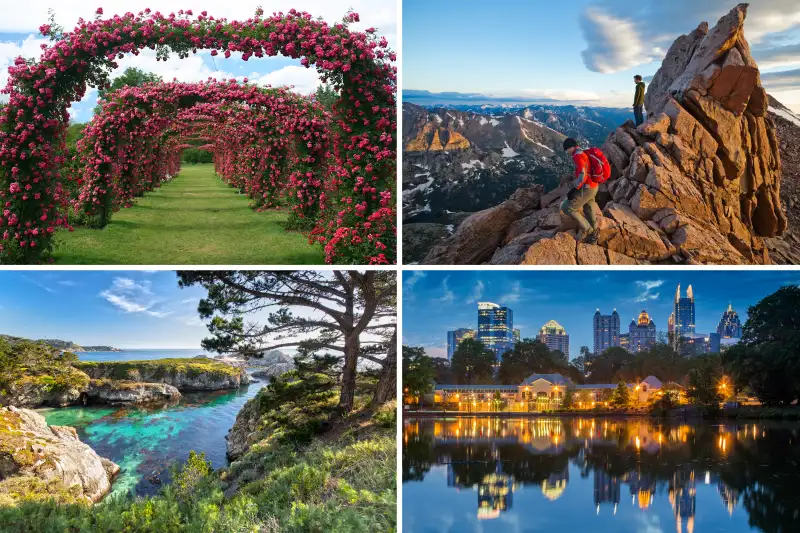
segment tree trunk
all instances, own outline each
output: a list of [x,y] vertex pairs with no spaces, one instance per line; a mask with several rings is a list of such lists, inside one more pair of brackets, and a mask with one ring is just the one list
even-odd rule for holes
[[339,411],[344,414],[351,412],[353,409],[356,384],[357,365],[359,349],[359,339],[358,335],[354,335],[350,329],[346,333],[343,370],[339,406]]
[[387,351],[387,355],[373,400],[373,405],[378,405],[386,402],[396,397],[397,391],[396,386],[397,366],[396,357],[397,349],[396,342],[397,332],[395,330],[391,338]]

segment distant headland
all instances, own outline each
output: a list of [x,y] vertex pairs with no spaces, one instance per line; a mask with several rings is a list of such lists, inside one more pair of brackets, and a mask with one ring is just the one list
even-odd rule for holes
[[82,346],[70,341],[66,341],[58,339],[42,339],[34,340],[21,337],[0,334],[0,338],[4,339],[12,345],[17,343],[26,341],[35,342],[40,342],[48,345],[57,350],[75,352],[121,352],[121,349],[109,346]]

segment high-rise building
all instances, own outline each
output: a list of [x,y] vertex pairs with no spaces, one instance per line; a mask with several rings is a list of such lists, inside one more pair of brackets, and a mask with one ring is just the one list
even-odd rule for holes
[[593,335],[594,339],[593,352],[595,355],[599,355],[609,348],[620,346],[620,319],[619,315],[615,309],[611,315],[601,315],[599,308],[595,314],[593,320]]
[[720,336],[722,338],[728,339],[735,338],[739,339],[742,335],[742,326],[737,312],[733,309],[730,303],[728,309],[723,313],[716,331]]
[[475,330],[464,328],[460,328],[453,331],[447,331],[447,359],[450,361],[459,344],[464,340],[468,339],[475,338],[476,334]]
[[477,339],[481,342],[490,350],[494,352],[499,362],[501,356],[508,350],[513,349],[514,345],[513,311],[507,307],[502,307],[497,304],[489,302],[478,302],[478,326]]
[[561,325],[557,321],[551,320],[540,329],[537,339],[548,347],[552,351],[558,350],[565,354],[569,360],[569,336]]
[[629,344],[628,351],[632,353],[637,353],[648,349],[656,345],[656,326],[645,310],[642,310],[637,320],[632,320],[629,326]]
[[709,349],[710,353],[721,353],[721,335],[718,333],[709,333]]
[[682,337],[692,337],[695,333],[695,301],[692,286],[689,284],[685,297],[681,297],[680,284],[678,284],[675,295],[673,314],[673,337],[676,343]]
[[621,333],[619,339],[620,341],[619,346],[624,349],[630,352],[631,351],[630,346],[630,334],[628,333]]

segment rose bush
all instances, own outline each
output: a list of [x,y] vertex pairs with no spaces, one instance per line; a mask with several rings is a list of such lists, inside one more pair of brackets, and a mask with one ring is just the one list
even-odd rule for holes
[[[184,58],[202,48],[228,56],[237,52],[244,58],[280,55],[300,59],[303,66],[317,68],[323,81],[329,83],[340,96],[327,120],[315,117],[326,125],[327,145],[274,144],[274,150],[285,149],[279,161],[270,156],[264,162],[258,132],[281,126],[262,116],[238,132],[227,120],[209,142],[220,152],[217,170],[224,179],[253,197],[257,208],[275,203],[275,185],[285,180],[297,198],[292,210],[295,222],[309,228],[310,241],[323,245],[329,263],[395,262],[396,220],[394,193],[396,186],[396,58],[384,39],[378,39],[373,28],[363,32],[350,31],[347,23],[359,20],[354,12],[332,27],[304,12],[291,11],[264,17],[261,9],[248,21],[230,21],[188,11],[166,15],[148,10],[102,19],[100,9],[96,21],[81,20],[73,31],[59,34],[50,24],[39,28],[54,41],[44,46],[38,62],[16,58],[5,91],[10,100],[0,113],[0,263],[35,263],[49,259],[55,230],[69,227],[68,214],[69,198],[59,169],[65,164],[64,135],[70,105],[83,97],[88,86],[106,87],[117,59],[146,48],[156,49],[159,59],[166,59],[171,51]],[[136,90],[108,98],[120,102],[115,118],[103,113],[106,126],[120,121],[126,127],[116,132],[94,124],[91,138],[82,143],[79,208],[96,224],[102,224],[113,210],[125,205],[178,170],[181,138],[174,126],[180,111],[193,106],[180,100],[163,109],[152,102],[136,101]],[[231,84],[223,91],[218,83],[209,82],[196,90],[217,93],[259,91],[246,85]],[[240,154],[222,153],[222,140],[236,139],[242,146],[249,135],[254,141]],[[246,99],[223,99],[232,113],[242,115],[241,105]],[[205,101],[188,89],[188,100]]]

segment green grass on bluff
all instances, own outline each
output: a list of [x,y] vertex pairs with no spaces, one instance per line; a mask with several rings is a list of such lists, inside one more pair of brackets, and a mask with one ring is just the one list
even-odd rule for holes
[[289,210],[255,211],[249,207],[249,199],[224,183],[215,174],[212,164],[186,165],[173,180],[137,199],[134,206],[114,213],[109,225],[102,229],[76,228],[74,232],[61,231],[57,234],[54,255],[55,264],[150,264],[213,265],[246,264],[303,265],[324,263],[324,252],[319,245],[310,245],[303,233],[285,230]]

